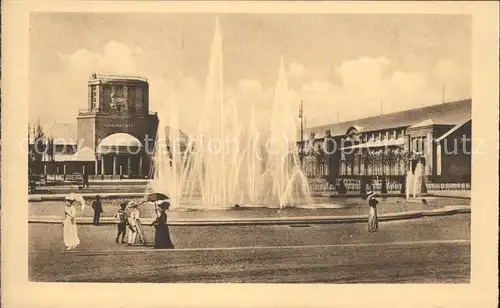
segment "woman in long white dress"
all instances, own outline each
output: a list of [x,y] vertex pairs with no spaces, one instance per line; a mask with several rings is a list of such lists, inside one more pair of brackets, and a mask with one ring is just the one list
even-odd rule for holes
[[68,251],[74,248],[80,244],[80,241],[77,234],[77,229],[75,220],[76,212],[76,208],[75,203],[77,202],[73,199],[66,198],[65,217],[63,229],[64,229],[63,233],[64,243]]
[[145,235],[143,226],[141,221],[140,214],[137,208],[137,206],[141,203],[138,203],[134,201],[130,201],[128,204],[129,208],[132,208],[135,213],[136,219],[135,221],[137,234],[135,243],[136,242],[145,246],[147,245],[147,243]]
[[378,202],[375,198],[375,194],[371,189],[367,197],[369,205],[368,227],[368,229],[369,233],[376,232],[378,229],[378,223],[377,206]]

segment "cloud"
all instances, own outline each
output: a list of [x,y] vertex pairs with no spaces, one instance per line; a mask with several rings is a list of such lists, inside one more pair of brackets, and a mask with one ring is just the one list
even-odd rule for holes
[[139,74],[136,65],[138,57],[142,56],[142,50],[138,48],[128,46],[120,42],[110,41],[104,47],[102,51],[98,52],[85,49],[80,49],[68,54],[58,54],[60,70],[53,73],[35,72],[30,76],[31,107],[30,117],[32,120],[39,117],[42,123],[50,123],[54,121],[76,121],[79,109],[84,109],[88,108],[88,95],[87,82],[90,75],[95,72],[111,72],[127,74]]
[[97,69],[104,72],[118,72],[126,74],[137,72],[136,64],[136,58],[142,54],[141,50],[137,48],[132,48],[122,43],[114,41],[109,41],[104,47],[103,53],[97,53],[84,49],[80,49],[73,53],[68,55],[63,54],[59,54],[60,59],[64,67],[68,70],[81,73],[89,72],[93,72]]
[[446,58],[437,62],[434,68],[435,82],[445,87],[445,100],[454,100],[466,97],[470,97],[471,83],[470,75],[471,77],[470,67],[465,67],[455,60],[450,58]]
[[261,95],[263,91],[262,84],[257,80],[240,80],[238,83],[238,91],[240,96],[246,96],[248,95],[253,96],[257,96]]
[[291,64],[290,62],[288,73],[289,71],[289,77],[292,78],[301,78],[305,76],[306,72],[306,71],[305,67],[301,64],[296,62],[292,62]]
[[445,84],[445,101],[451,101],[470,97],[470,81],[468,71],[459,63],[451,59],[443,59],[437,62],[431,71],[414,71],[390,70],[391,62],[385,58],[364,58],[344,62],[335,68],[336,80],[330,79],[319,79],[310,81],[303,86],[300,95],[304,102],[308,125],[321,125],[336,122],[337,112],[341,121],[346,121],[380,114],[381,106],[384,113],[394,112],[439,103],[441,99],[442,84]]
[[[303,100],[308,127],[336,122],[338,112],[341,121],[345,121],[379,114],[381,102],[385,113],[439,103],[441,99],[443,84],[445,88],[445,99],[449,101],[470,97],[470,68],[451,58],[445,58],[435,62],[431,69],[419,71],[408,71],[394,69],[395,64],[385,57],[374,58],[364,57],[341,63],[333,69],[333,76],[310,79],[319,75],[297,62],[290,63],[288,71],[289,82],[295,80],[295,86],[291,86],[292,110],[298,110],[299,102]],[[178,75],[175,80],[159,73],[141,72],[139,64],[144,62],[144,54],[140,48],[113,41],[109,41],[100,52],[81,48],[69,54],[59,54],[60,70],[53,73],[34,73],[30,78],[31,119],[35,120],[39,116],[45,122],[64,119],[75,121],[79,109],[86,109],[88,100],[87,82],[89,75],[95,72],[113,72],[127,74],[147,74],[150,86],[150,111],[160,111],[166,105],[177,105],[180,127],[187,132],[194,132],[198,121],[207,115],[203,114],[204,94],[204,83],[191,76]],[[236,80],[235,87],[228,86],[224,90],[226,103],[235,103],[238,119],[245,123],[253,105],[260,127],[265,128],[270,120],[274,90],[274,84],[264,86],[259,80],[253,79]],[[175,89],[176,102],[172,102],[172,93]]]

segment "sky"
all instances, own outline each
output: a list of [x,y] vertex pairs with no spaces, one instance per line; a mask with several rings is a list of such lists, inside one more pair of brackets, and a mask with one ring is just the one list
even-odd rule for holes
[[223,39],[224,83],[225,99],[235,102],[243,118],[251,104],[255,104],[257,116],[264,124],[272,108],[273,91],[277,81],[282,56],[295,108],[303,100],[307,127],[345,121],[440,103],[444,94],[445,102],[471,97],[471,18],[465,15],[417,15],[333,14],[314,15],[298,14],[214,14],[121,13],[117,14],[85,13],[32,13],[30,20],[30,121],[39,121],[45,126],[54,122],[75,123],[79,109],[87,109],[87,82],[89,75],[95,72],[107,72],[139,75],[148,78],[150,86],[150,111],[159,111],[174,91],[178,100],[181,129],[192,132],[201,114],[212,39],[214,35],[215,20],[218,15]]

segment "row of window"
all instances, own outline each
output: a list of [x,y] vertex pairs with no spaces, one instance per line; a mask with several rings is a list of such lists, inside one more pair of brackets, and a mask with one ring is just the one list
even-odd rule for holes
[[357,136],[352,136],[350,137],[358,140],[363,143],[390,140],[394,140],[405,137],[405,131],[406,130],[403,129],[399,130],[394,130],[382,132],[374,133],[361,133]]
[[413,137],[411,140],[411,150],[415,152],[424,153],[425,149],[425,144],[427,140],[426,137]]

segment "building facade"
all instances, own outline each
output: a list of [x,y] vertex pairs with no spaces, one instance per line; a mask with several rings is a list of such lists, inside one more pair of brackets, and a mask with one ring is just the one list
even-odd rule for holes
[[95,73],[90,76],[88,82],[88,95],[87,108],[78,111],[77,124],[56,123],[46,131],[46,135],[54,140],[54,154],[44,159],[44,174],[61,174],[65,175],[77,173],[103,177],[114,176],[137,178],[149,177],[151,167],[151,156],[155,147],[156,134],[159,121],[156,113],[150,112],[149,107],[149,85],[146,78],[131,76]]
[[154,148],[154,143],[158,121],[156,115],[149,112],[149,85],[146,79],[141,77],[105,74],[92,74],[88,82],[88,108],[80,111],[77,119],[79,147],[79,151],[83,149],[90,149],[96,157],[93,163],[94,171],[89,170],[89,174],[102,175],[112,175],[143,176],[149,174],[150,155]]
[[309,140],[305,141],[304,160],[304,169],[308,177],[348,178],[377,178],[384,177],[402,179],[409,170],[415,173],[415,167],[420,161],[422,168],[422,174],[429,182],[463,182],[470,183],[471,167],[471,106],[472,100],[468,99],[373,117],[308,129]]

